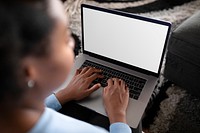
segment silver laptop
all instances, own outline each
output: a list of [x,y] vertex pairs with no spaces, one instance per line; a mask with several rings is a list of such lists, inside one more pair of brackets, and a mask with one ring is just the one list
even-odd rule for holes
[[[82,23],[82,39],[83,53],[78,56],[75,61],[74,67],[68,79],[68,83],[73,76],[76,70],[82,67],[87,66],[91,66],[96,67],[103,70],[103,74],[107,75],[107,79],[96,81],[97,82],[101,82],[102,86],[107,86],[106,85],[106,80],[110,77],[117,77],[125,80],[129,87],[130,91],[130,101],[128,106],[127,115],[127,121],[130,126],[136,129],[142,117],[149,100],[157,82],[160,72],[166,46],[170,31],[171,24],[168,22],[153,19],[131,14],[114,10],[111,10],[83,4],[81,7]],[[103,87],[99,89],[86,99],[78,103],[79,104],[95,111],[106,116],[106,113],[103,105],[102,96],[102,91]]]

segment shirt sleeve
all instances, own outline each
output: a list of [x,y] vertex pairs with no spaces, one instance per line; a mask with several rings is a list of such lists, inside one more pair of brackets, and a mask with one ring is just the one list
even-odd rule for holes
[[46,98],[45,101],[45,105],[49,108],[53,109],[57,111],[62,108],[62,107],[60,103],[56,97],[55,94],[52,94]]
[[114,123],[110,125],[110,133],[131,133],[132,132],[130,128],[127,124],[119,122],[115,123]]

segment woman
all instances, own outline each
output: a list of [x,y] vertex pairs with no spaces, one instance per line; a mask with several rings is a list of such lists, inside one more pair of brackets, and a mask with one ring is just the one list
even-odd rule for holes
[[[49,108],[45,107],[44,102],[45,98],[56,88],[63,83],[69,73],[72,66],[74,57],[73,52],[74,42],[71,36],[63,9],[62,4],[59,0],[26,0],[10,1],[0,1],[0,83],[1,87],[0,100],[0,131],[4,133],[22,133],[26,132],[35,133],[90,133],[106,133],[107,131],[103,129],[75,119],[63,115]],[[104,88],[103,93],[104,104],[111,124],[110,128],[110,132],[115,133],[121,132],[126,133],[132,132],[126,123],[126,109],[128,104],[129,94],[128,89],[123,81],[114,78],[108,80],[108,86]],[[100,87],[100,84],[96,84],[90,88],[88,87],[94,79],[103,77],[98,73],[101,71],[94,68],[85,68],[81,70],[78,70],[73,79],[67,87],[57,93],[52,95],[47,99],[46,103],[56,109],[60,108],[61,105],[71,100],[79,100],[89,95]]]

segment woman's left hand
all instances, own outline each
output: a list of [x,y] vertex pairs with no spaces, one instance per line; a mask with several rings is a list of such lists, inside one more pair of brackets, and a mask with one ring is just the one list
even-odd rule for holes
[[101,72],[101,70],[95,68],[89,67],[85,67],[85,68],[77,70],[75,75],[74,76],[71,81],[65,89],[61,90],[55,94],[57,98],[61,104],[62,105],[67,102],[73,100],[80,100],[88,96],[95,91],[101,87],[100,83],[98,83],[94,85],[91,87],[90,86],[93,81],[98,78],[102,78],[104,77],[100,74]]

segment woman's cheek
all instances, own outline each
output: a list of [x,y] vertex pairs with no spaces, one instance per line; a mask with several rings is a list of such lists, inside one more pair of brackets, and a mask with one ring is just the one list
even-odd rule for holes
[[66,62],[67,64],[66,65],[68,70],[68,74],[70,72],[73,66],[74,62],[74,53],[72,49],[68,47],[67,50],[66,54],[67,52],[66,57],[67,55],[66,60],[67,58]]

